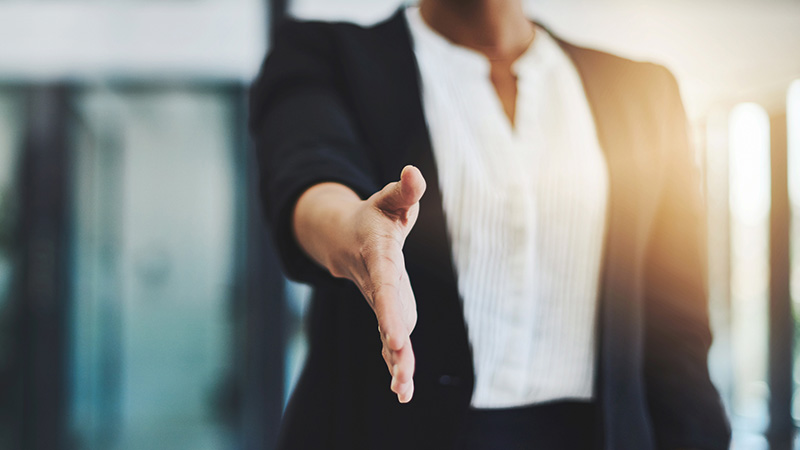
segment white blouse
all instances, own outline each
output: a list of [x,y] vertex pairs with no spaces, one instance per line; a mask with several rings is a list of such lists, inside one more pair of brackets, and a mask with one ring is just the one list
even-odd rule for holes
[[581,81],[571,61],[551,36],[538,26],[533,43],[511,68],[517,76],[516,126],[512,127],[490,80],[490,63],[484,55],[446,40],[425,23],[415,5],[406,10],[421,78],[422,99],[435,157],[446,220],[473,357],[476,381],[471,406],[479,408],[513,407],[561,399],[592,399],[595,370],[596,319],[608,186],[607,168]]

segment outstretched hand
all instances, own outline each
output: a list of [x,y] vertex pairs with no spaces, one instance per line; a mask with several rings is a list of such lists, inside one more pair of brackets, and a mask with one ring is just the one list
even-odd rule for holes
[[[426,188],[425,180],[419,170],[412,166],[405,166],[398,181],[390,183],[363,202],[347,187],[333,183],[325,183],[311,188],[299,198],[295,213],[295,232],[302,247],[335,276],[352,280],[360,290],[376,315],[379,334],[383,345],[382,354],[392,378],[391,390],[396,393],[400,402],[405,403],[411,400],[414,390],[413,378],[415,362],[410,336],[416,324],[417,316],[415,299],[406,269],[402,250],[406,238],[416,222],[419,211],[419,202]],[[325,208],[336,210],[325,218]],[[313,208],[321,208],[323,213],[314,213]]]

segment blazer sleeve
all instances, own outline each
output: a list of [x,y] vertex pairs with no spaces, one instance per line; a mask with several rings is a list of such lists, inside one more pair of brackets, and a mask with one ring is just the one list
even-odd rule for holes
[[324,279],[331,280],[327,271],[308,257],[300,247],[293,232],[292,215],[298,197],[311,186],[323,182],[337,182],[348,186],[364,199],[377,190],[373,167],[347,102],[331,23],[288,21],[281,26],[273,46],[249,92],[249,128],[256,152],[260,181],[260,193],[267,222],[271,227],[277,250],[285,272],[289,278],[314,284]]
[[662,121],[661,136],[667,156],[666,172],[648,248],[645,278],[645,370],[649,407],[659,449],[689,448],[715,450],[727,449],[730,441],[730,428],[718,393],[710,380],[707,359],[712,337],[710,332],[707,297],[707,257],[705,217],[701,173],[689,143],[686,118],[676,81],[670,72],[659,66],[660,93],[657,107]]

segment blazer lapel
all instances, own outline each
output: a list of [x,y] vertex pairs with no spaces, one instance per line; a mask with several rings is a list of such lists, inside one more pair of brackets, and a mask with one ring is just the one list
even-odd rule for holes
[[[375,126],[371,129],[373,141],[378,142],[381,147],[380,171],[386,182],[396,180],[404,165],[411,164],[419,168],[426,180],[427,189],[420,203],[420,219],[405,242],[406,261],[412,261],[425,271],[436,275],[441,283],[455,286],[456,282],[438,179],[438,173],[422,105],[418,68],[404,14],[404,8],[400,8],[389,20],[377,26],[376,30],[382,35],[380,39],[375,39],[375,45],[386,46],[374,51],[378,67],[373,70],[385,76],[375,76],[371,82],[382,84],[366,92],[381,92],[365,100],[372,115],[376,115]],[[381,109],[391,120],[379,116]]]
[[[644,268],[642,263],[646,250],[649,231],[655,214],[657,189],[661,176],[657,140],[639,108],[643,102],[637,96],[646,91],[636,87],[641,79],[624,79],[635,75],[623,72],[617,58],[600,52],[575,46],[556,38],[577,68],[594,118],[598,138],[606,159],[609,175],[609,191],[599,299],[598,369],[596,381],[598,399],[602,405],[605,441],[609,448],[625,448],[625,442],[648,442],[651,436],[635,434],[648,431],[645,387],[641,376],[644,339],[644,305],[641,293],[641,282]],[[639,410],[630,409],[635,404]]]
[[[412,336],[413,341],[425,344],[414,348],[417,359],[417,377],[431,381],[442,389],[437,395],[451,396],[453,400],[446,403],[455,424],[461,423],[458,416],[466,412],[472,394],[474,379],[473,360],[454,269],[450,242],[443,209],[437,169],[422,104],[418,68],[402,7],[393,17],[374,28],[373,49],[370,54],[374,64],[368,71],[376,76],[370,77],[371,87],[367,98],[362,98],[362,117],[372,117],[373,130],[369,140],[377,149],[378,171],[384,183],[397,180],[402,167],[408,164],[417,165],[426,179],[427,189],[420,202],[419,219],[407,238],[404,247],[406,266],[417,299],[418,320]],[[420,381],[419,390],[423,389],[426,384]]]

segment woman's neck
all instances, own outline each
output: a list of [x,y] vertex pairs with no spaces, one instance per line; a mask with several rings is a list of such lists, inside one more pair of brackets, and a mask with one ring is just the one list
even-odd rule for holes
[[514,59],[523,53],[533,39],[534,27],[524,14],[521,0],[420,0],[420,13],[427,24],[432,28],[452,42],[478,51],[484,54],[491,60]]

